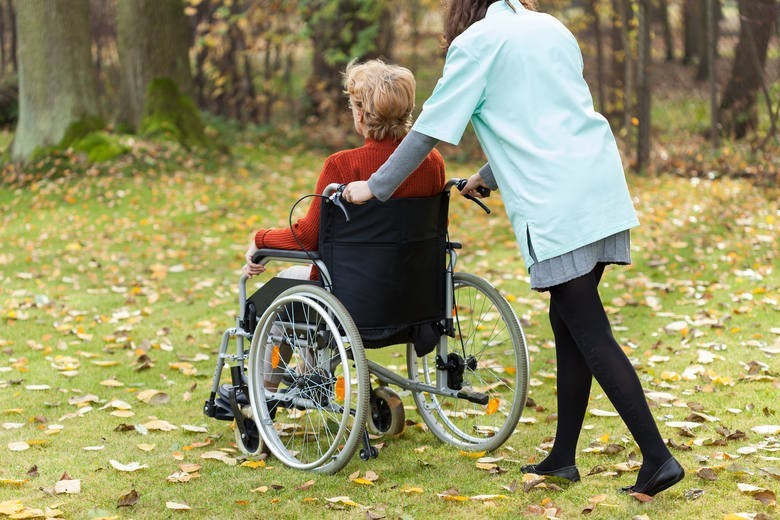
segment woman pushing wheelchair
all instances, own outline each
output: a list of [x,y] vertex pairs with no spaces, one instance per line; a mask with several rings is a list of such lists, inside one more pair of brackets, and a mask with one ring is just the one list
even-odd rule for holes
[[448,49],[443,74],[406,139],[369,180],[351,183],[344,191],[345,200],[357,204],[375,197],[384,201],[440,140],[457,144],[470,120],[489,162],[464,187],[463,192],[479,198],[478,188],[500,189],[534,289],[550,293],[549,315],[556,344],[558,421],[554,445],[544,461],[522,467],[522,472],[559,477],[573,482],[581,479],[575,463],[576,446],[588,403],[591,381],[595,377],[631,432],[642,452],[643,462],[635,484],[622,489],[653,496],[682,480],[685,472],[666,447],[647,404],[641,384],[631,364],[613,336],[597,289],[606,264],[630,264],[629,229],[638,225],[614,137],[606,120],[594,110],[591,95],[582,75],[583,63],[578,45],[572,34],[555,18],[535,11],[535,0],[450,0],[445,22],[445,38]]
[[[367,178],[390,157],[409,128],[414,99],[414,78],[409,70],[375,61],[349,66],[344,77],[356,131],[367,139],[362,147],[336,153],[327,159],[315,190],[323,195],[314,199],[306,216],[286,229],[261,230],[254,235],[239,286],[239,325],[224,331],[210,396],[203,409],[207,416],[235,421],[236,447],[251,456],[266,450],[289,467],[326,473],[338,472],[358,449],[363,460],[379,455],[377,447],[371,445],[368,431],[378,435],[399,433],[404,427],[404,406],[390,384],[410,393],[421,418],[437,438],[462,450],[493,451],[512,436],[527,399],[528,355],[520,322],[510,305],[490,283],[476,275],[455,271],[460,243],[448,239],[449,191],[462,180],[444,181],[443,161],[437,151],[427,150],[392,200],[377,206],[339,207],[341,189],[332,194],[333,187]],[[245,279],[261,272],[268,261],[310,263],[316,267],[292,281],[272,278],[247,299]],[[367,359],[365,350],[396,345],[406,346],[406,371]],[[228,363],[232,384],[220,385],[221,372]],[[236,355],[226,351],[231,338],[236,338]],[[248,355],[241,341],[252,340]]]

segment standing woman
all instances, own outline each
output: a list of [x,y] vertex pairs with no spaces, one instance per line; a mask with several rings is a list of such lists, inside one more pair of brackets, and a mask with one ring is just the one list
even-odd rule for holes
[[462,193],[479,197],[478,188],[500,189],[534,289],[551,292],[549,314],[556,345],[558,421],[554,445],[543,462],[522,467],[522,472],[556,476],[573,481],[581,479],[575,464],[576,447],[588,402],[592,380],[594,376],[626,424],[642,452],[643,462],[635,484],[622,489],[652,496],[682,480],[685,471],[668,451],[652,416],[635,370],[614,338],[597,289],[606,264],[630,264],[629,229],[639,224],[631,202],[615,140],[606,119],[594,110],[590,92],[582,74],[584,61],[574,36],[555,18],[535,11],[535,0],[450,0],[445,23],[445,38],[448,48],[443,74],[410,132],[397,149],[369,180],[350,183],[344,193],[347,200],[358,204],[374,197],[384,201],[440,140],[457,145],[470,120],[489,163],[470,178]]

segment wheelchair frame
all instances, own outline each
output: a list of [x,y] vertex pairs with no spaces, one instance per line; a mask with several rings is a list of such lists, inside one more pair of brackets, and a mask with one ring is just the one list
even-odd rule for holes
[[[407,378],[366,358],[360,335],[347,311],[326,285],[322,288],[311,285],[294,286],[277,296],[267,309],[258,310],[247,304],[246,275],[239,279],[239,314],[235,326],[226,330],[221,339],[210,395],[204,406],[204,413],[211,418],[235,418],[236,445],[247,455],[257,455],[265,448],[290,467],[333,474],[348,463],[361,441],[360,457],[365,460],[378,455],[377,449],[371,445],[367,429],[375,433],[398,433],[404,426],[404,410],[399,397],[386,385],[393,385],[412,393],[419,413],[437,438],[461,449],[472,451],[492,451],[504,443],[514,431],[526,402],[529,362],[524,333],[516,314],[496,289],[481,277],[455,271],[460,243],[446,241],[445,318],[441,324],[444,332],[433,353],[419,358],[412,344],[407,344]],[[272,392],[264,387],[263,372],[274,325],[293,331],[308,324],[284,322],[273,316],[295,304],[305,305],[322,318],[319,326],[327,328],[328,333],[300,330],[303,335],[328,344],[328,349],[335,345],[348,387],[356,380],[355,396],[342,396],[345,404],[340,406],[334,398],[333,379],[324,393],[307,392],[304,384]],[[298,453],[310,447],[305,437],[317,437],[314,433],[302,432],[301,449],[289,450],[276,431],[275,413],[279,407],[306,412],[334,414],[322,420],[329,447],[319,449],[310,461]],[[480,307],[478,318],[492,323],[494,337],[479,344],[474,354],[466,356],[466,343],[478,345],[479,324],[464,339],[463,328],[469,324],[460,320],[457,294],[461,289],[474,290],[468,294],[470,306],[461,313]],[[326,282],[331,279],[328,268],[316,252],[285,250],[261,250],[257,261],[263,264],[274,261],[315,265]],[[514,358],[514,366],[489,366],[493,358],[484,359],[483,352],[496,346],[505,348],[502,355]],[[322,194],[347,213],[339,199],[341,186],[329,185]],[[226,363],[230,364],[232,386],[220,393],[220,379]],[[472,423],[471,416],[494,416],[498,425],[481,427]],[[512,392],[511,402],[502,409],[506,396],[496,397],[493,390],[505,386]],[[486,388],[463,387],[464,378],[479,380]],[[465,181],[455,178],[447,183],[445,190],[462,186]],[[471,403],[485,409],[454,410],[462,403]],[[369,381],[372,374],[382,385],[372,390]],[[230,339],[235,339],[235,353],[228,353]],[[334,374],[333,359],[324,360]],[[252,342],[248,352],[244,345],[244,339]],[[462,357],[450,344],[461,347]],[[491,380],[487,383],[482,376],[483,370]],[[348,365],[354,366],[354,376]],[[297,333],[290,337],[296,342]]]

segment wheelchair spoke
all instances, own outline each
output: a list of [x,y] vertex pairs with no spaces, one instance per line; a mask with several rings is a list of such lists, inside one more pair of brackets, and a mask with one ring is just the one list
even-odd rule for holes
[[[368,408],[368,373],[359,335],[349,316],[335,297],[320,288],[305,286],[290,289],[278,297],[271,308],[260,319],[250,352],[250,390],[252,405],[259,417],[268,419],[260,421],[261,435],[273,454],[288,466],[330,473],[337,471],[350,459],[360,439]],[[285,396],[276,413],[271,414],[265,401],[266,384],[274,391],[274,384],[280,385],[277,396]],[[281,337],[290,348],[282,348],[271,340]]]
[[422,370],[422,374],[411,374],[417,367],[417,361],[409,364],[411,377],[421,377],[422,382],[435,386],[441,374],[447,376],[447,385],[475,396],[486,395],[487,404],[478,404],[466,399],[441,395],[430,395],[420,392],[414,394],[421,415],[433,433],[446,442],[474,451],[496,449],[511,435],[519,419],[526,397],[527,369],[527,354],[522,330],[512,309],[499,293],[485,281],[472,275],[456,273],[454,299],[456,306],[456,337],[448,339],[447,354],[456,353],[461,357],[460,368],[450,367],[437,371],[435,352],[419,360]]

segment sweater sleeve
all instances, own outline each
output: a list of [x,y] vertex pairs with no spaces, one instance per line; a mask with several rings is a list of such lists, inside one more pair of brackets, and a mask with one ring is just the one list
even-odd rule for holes
[[368,180],[368,185],[371,192],[378,200],[385,201],[390,198],[395,191],[410,174],[414,172],[437,144],[439,140],[415,131],[410,131],[404,138],[396,149],[385,162]]
[[[316,251],[318,247],[318,241],[321,201],[321,197],[313,197],[306,215],[293,223],[292,230],[288,227],[284,228],[260,229],[255,236],[255,245],[259,248],[268,248],[292,250],[300,250],[302,245],[307,251]],[[325,163],[318,179],[315,190],[315,194],[321,194],[323,189],[332,182],[340,182],[338,171],[332,159],[328,158]]]
[[479,171],[480,176],[487,186],[492,190],[497,190],[498,186],[491,168],[489,163],[485,163],[485,164]]

